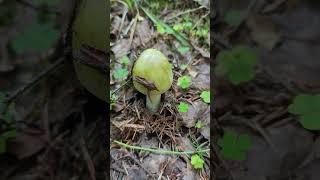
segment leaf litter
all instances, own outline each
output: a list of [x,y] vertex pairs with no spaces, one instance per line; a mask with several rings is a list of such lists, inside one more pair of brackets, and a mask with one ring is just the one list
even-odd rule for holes
[[[143,50],[149,48],[154,48],[159,50],[166,55],[172,65],[174,77],[172,86],[162,97],[162,103],[158,113],[152,114],[146,110],[144,96],[134,89],[131,80],[131,74],[127,74],[129,82],[117,91],[117,95],[120,97],[115,104],[123,107],[118,111],[111,110],[111,141],[116,140],[140,147],[149,147],[170,150],[189,150],[184,146],[189,146],[195,148],[192,143],[191,136],[195,136],[200,139],[201,143],[209,141],[208,133],[209,125],[209,113],[203,113],[209,108],[209,104],[202,102],[199,96],[203,89],[200,87],[193,85],[194,78],[198,77],[201,71],[197,64],[192,64],[200,59],[204,61],[203,66],[209,69],[209,55],[205,53],[209,51],[208,37],[210,33],[205,33],[203,38],[198,35],[195,35],[189,38],[185,33],[191,33],[191,31],[175,31],[173,28],[177,21],[183,21],[186,16],[193,17],[192,25],[200,29],[209,21],[208,10],[200,5],[207,6],[208,1],[194,1],[188,0],[179,2],[151,1],[141,2],[133,6],[130,16],[129,13],[123,20],[122,32],[118,33],[120,38],[110,42],[111,49],[114,56],[111,60],[111,66],[115,67],[119,67],[118,63],[122,56],[126,55],[132,64]],[[113,174],[113,179],[121,179],[121,177],[131,177],[135,174],[140,177],[148,177],[148,179],[158,179],[162,177],[190,179],[209,179],[209,166],[208,161],[204,159],[204,164],[203,169],[199,171],[195,171],[191,164],[191,156],[181,155],[171,155],[157,154],[140,151],[134,153],[115,145],[111,149],[114,155],[119,155],[125,153],[127,158],[123,159],[113,159],[111,163],[111,174]],[[124,10],[120,7],[121,3],[113,2],[111,8],[112,19],[111,20],[112,27],[111,32],[118,32],[115,27],[119,27],[119,21]],[[184,76],[188,76],[190,81],[187,85],[183,85],[184,89],[180,88],[178,84],[178,78]],[[198,120],[202,121],[204,126],[201,130],[197,130],[194,123]],[[178,105],[182,102],[189,104],[189,108],[183,108],[183,112],[179,110]],[[110,88],[114,90],[120,87],[124,82],[115,82]],[[206,80],[205,85],[210,82],[209,73],[204,73],[202,79]],[[166,21],[170,16],[181,13],[185,16],[176,16],[171,21]],[[180,144],[182,136],[188,143]],[[192,116],[186,117],[184,114],[193,112]],[[138,13],[140,17],[135,23],[134,20]],[[192,46],[190,42],[197,42],[196,47]],[[187,66],[184,70],[179,67],[184,64]],[[209,148],[208,142],[202,149]],[[182,4],[182,8],[173,8]],[[198,10],[189,12],[190,9],[198,9]],[[134,32],[133,36],[130,37],[130,32]],[[131,37],[133,43],[129,46]],[[117,71],[113,67],[110,71]],[[141,167],[138,171],[136,166]],[[126,169],[124,172],[119,169]]]
[[[219,140],[226,132],[235,131],[237,135],[242,134],[248,134],[252,139],[252,145],[246,153],[246,161],[237,161],[221,157],[221,149],[217,143],[213,144],[214,154],[214,163],[215,179],[228,178],[252,180],[269,178],[276,179],[316,179],[319,173],[316,169],[320,167],[318,160],[315,156],[318,148],[318,134],[303,127],[298,116],[288,112],[288,108],[298,93],[315,94],[320,93],[318,84],[319,76],[314,72],[319,71],[318,57],[319,47],[317,43],[318,39],[318,26],[317,19],[318,7],[316,2],[289,1],[233,1],[228,0],[219,2],[215,8],[218,14],[217,21],[211,28],[211,35],[215,35],[217,43],[212,47],[217,54],[223,50],[227,50],[239,45],[245,45],[254,49],[258,56],[258,62],[255,68],[256,75],[251,81],[237,85],[233,84],[224,77],[214,77],[214,105],[215,109],[211,126],[215,131],[213,138]],[[246,11],[252,2],[256,2],[247,16],[243,19],[244,23],[235,27],[229,24],[223,19],[224,15],[231,11]]]

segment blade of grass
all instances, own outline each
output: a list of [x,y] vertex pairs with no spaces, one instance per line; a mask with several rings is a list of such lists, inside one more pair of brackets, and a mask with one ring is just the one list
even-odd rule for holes
[[171,34],[184,46],[192,47],[188,41],[187,41],[185,37],[176,31],[168,25],[167,24],[163,22],[150,12],[146,9],[143,7],[138,5],[141,10],[149,17],[154,24],[162,26],[168,34]]
[[163,154],[180,155],[202,153],[209,152],[210,150],[211,149],[206,149],[194,151],[174,151],[166,150],[151,148],[147,148],[138,146],[134,146],[130,145],[114,140],[115,143],[126,148],[134,150],[146,151],[156,153]]

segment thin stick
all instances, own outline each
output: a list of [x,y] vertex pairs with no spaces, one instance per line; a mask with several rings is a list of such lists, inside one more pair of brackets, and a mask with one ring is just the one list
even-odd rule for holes
[[160,154],[166,154],[179,155],[192,154],[208,152],[211,150],[209,149],[200,150],[194,151],[174,151],[159,149],[148,148],[137,146],[135,146],[129,145],[115,140],[113,141],[119,145],[123,146],[123,147],[135,150],[147,151]]
[[64,59],[66,58],[62,57],[55,62],[46,69],[43,71],[28,83],[22,87],[17,90],[17,91],[10,95],[6,101],[6,104],[9,104],[16,99],[19,95],[23,93],[34,85],[38,83],[41,79],[54,70],[66,60]]

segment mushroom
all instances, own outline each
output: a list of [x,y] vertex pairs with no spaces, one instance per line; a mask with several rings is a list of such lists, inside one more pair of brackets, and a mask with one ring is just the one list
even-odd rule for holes
[[169,63],[167,58],[164,54],[159,51],[155,49],[148,49],[142,52],[142,53],[135,63],[132,71],[133,83],[135,88],[140,92],[146,96],[146,106],[150,111],[155,112],[159,109],[161,99],[161,95],[165,92],[171,87],[173,79],[173,75],[170,63]]

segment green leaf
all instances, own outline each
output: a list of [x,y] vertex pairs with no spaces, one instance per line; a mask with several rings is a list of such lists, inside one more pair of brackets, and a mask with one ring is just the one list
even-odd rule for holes
[[188,89],[186,88],[190,87],[191,83],[191,77],[189,76],[183,76],[178,78],[178,82],[177,85],[183,89]]
[[183,24],[183,28],[187,30],[191,30],[193,26],[192,22],[187,21],[189,22],[184,22]]
[[186,52],[190,51],[190,48],[188,47],[179,47],[178,50],[181,54],[185,54]]
[[254,78],[255,74],[255,69],[254,69],[257,62],[257,56],[253,49],[246,47],[242,46],[238,46],[230,50],[225,50],[220,52],[217,56],[217,65],[214,70],[217,76],[226,76],[233,84],[237,85],[243,82],[246,82]]
[[41,51],[46,50],[53,46],[53,45],[57,40],[59,36],[59,32],[54,29],[53,30],[53,25],[49,23],[45,23],[47,24],[35,24],[28,26],[28,28],[23,32],[15,37],[11,43],[12,47],[16,53],[21,54],[31,51]]
[[127,77],[129,73],[126,69],[125,69],[119,68],[121,69],[117,69],[114,73],[113,75],[115,79],[123,79]]
[[181,24],[175,24],[173,27],[174,30],[177,31],[182,31],[183,29],[183,25]]
[[218,140],[218,145],[222,148],[221,153],[224,158],[231,160],[236,160],[241,161],[246,159],[246,154],[247,152],[250,148],[252,144],[250,136],[246,135],[243,135],[237,136],[237,134],[233,132],[228,131],[226,132],[225,132],[224,136]]
[[312,95],[302,94],[295,97],[292,104],[288,106],[288,111],[293,114],[295,114],[299,116],[299,121],[304,128],[311,130],[320,130],[320,120],[319,122],[320,114],[320,95]]
[[128,57],[127,56],[123,56],[121,59],[121,63],[126,66],[130,63],[130,61]]
[[[161,32],[165,32],[169,34],[171,34],[184,46],[190,46],[189,42],[185,39],[188,39],[176,31],[168,25],[167,24],[163,22],[150,12],[148,10],[141,6],[139,6],[144,12],[151,20],[156,25],[158,30],[159,27]],[[164,29],[161,29],[162,28]]]
[[231,11],[227,12],[227,13],[224,19],[226,23],[232,26],[239,26],[242,22],[246,16],[246,11],[240,11],[235,10]]
[[202,122],[201,121],[197,121],[196,126],[195,124],[195,128],[201,129],[203,126]]
[[184,113],[188,112],[189,106],[187,103],[181,102],[180,103],[178,107],[178,111]]
[[180,67],[181,70],[185,70],[188,66],[187,64],[181,64]]
[[167,32],[165,28],[160,24],[156,24],[157,30],[160,34],[165,34]]
[[204,163],[204,161],[199,155],[195,154],[193,155],[192,155],[191,159],[191,163],[194,168],[197,169],[203,169]]
[[210,91],[203,91],[200,96],[205,103],[210,103]]

